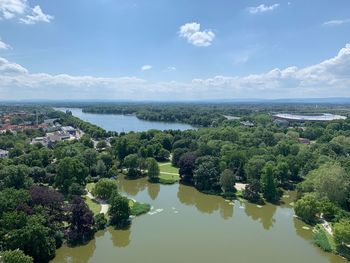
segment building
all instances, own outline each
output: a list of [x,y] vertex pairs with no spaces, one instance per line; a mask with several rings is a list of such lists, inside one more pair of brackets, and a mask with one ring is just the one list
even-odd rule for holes
[[0,158],[8,158],[9,156],[9,152],[6,150],[0,149]]
[[77,130],[78,129],[76,129],[71,126],[62,126],[61,129],[62,131],[69,134],[73,136],[76,136]]

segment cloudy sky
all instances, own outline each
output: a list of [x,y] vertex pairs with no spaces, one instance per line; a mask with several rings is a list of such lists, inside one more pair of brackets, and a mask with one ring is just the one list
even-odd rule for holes
[[288,1],[208,0],[61,0],[0,0],[0,100],[25,99],[121,99],[144,100],[178,100],[262,98],[350,97],[350,0],[292,0]]

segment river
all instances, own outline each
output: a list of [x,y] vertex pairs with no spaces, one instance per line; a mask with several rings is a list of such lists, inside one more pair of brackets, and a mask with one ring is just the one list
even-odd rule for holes
[[194,127],[188,124],[180,123],[174,123],[154,121],[150,121],[138,119],[135,115],[108,114],[101,114],[87,113],[83,112],[81,108],[55,108],[56,110],[60,110],[65,112],[67,110],[71,111],[73,115],[83,120],[99,126],[108,131],[125,132],[136,131],[134,132],[146,131],[150,129],[165,130],[183,130],[194,129]]
[[118,181],[120,193],[136,200],[149,203],[153,206],[151,213],[134,218],[129,229],[123,230],[116,230],[112,228],[97,233],[95,238],[86,245],[73,248],[64,246],[57,250],[57,255],[52,263],[68,262],[73,263],[107,263],[112,262],[133,263],[142,262],[165,263],[191,262],[195,263],[230,262],[253,263],[343,263],[347,261],[335,255],[324,252],[311,243],[312,230],[294,216],[293,207],[289,204],[294,200],[295,192],[287,192],[283,199],[284,204],[280,206],[268,204],[262,207],[243,201],[226,202],[222,197],[202,194],[192,187],[179,184],[167,185],[151,184],[144,178],[136,180],[126,180],[120,177]]

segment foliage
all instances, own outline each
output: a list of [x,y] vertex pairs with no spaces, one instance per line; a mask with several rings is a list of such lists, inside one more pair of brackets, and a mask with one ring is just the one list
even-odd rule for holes
[[111,194],[115,191],[117,191],[117,181],[113,179],[102,178],[95,184],[92,190],[92,194],[95,196],[105,200],[108,200],[111,196]]
[[317,220],[316,216],[319,212],[319,204],[318,200],[314,194],[307,194],[295,202],[294,208],[296,215],[302,219],[304,221],[309,224],[315,224]]
[[231,169],[226,169],[221,173],[220,178],[220,185],[222,189],[223,189],[225,193],[228,192],[235,192],[236,190],[234,186],[235,184],[235,176]]
[[111,225],[116,227],[117,228],[122,228],[126,226],[130,223],[129,218],[131,212],[130,211],[129,202],[127,198],[122,196],[117,193],[119,192],[114,191],[111,195],[110,199],[109,200],[110,207],[108,211],[108,214],[110,218],[110,223]]
[[67,236],[69,244],[74,245],[88,242],[92,237],[93,239],[95,221],[94,220],[93,214],[89,209],[85,202],[81,197],[75,196],[72,201],[70,206],[69,213],[70,211],[69,227],[68,236]]
[[22,250],[16,249],[18,250],[9,250],[1,252],[0,253],[0,261],[4,263],[33,263],[33,258],[24,254]]
[[101,230],[105,229],[107,224],[107,220],[104,214],[102,213],[97,213],[99,214],[95,215],[94,219],[95,221],[95,225],[97,230]]
[[154,158],[149,158],[146,160],[147,164],[147,173],[150,180],[154,182],[158,180],[160,173],[160,171],[158,163]]
[[[141,203],[132,201],[131,204],[130,214],[134,216],[138,216],[142,214],[148,213],[150,211],[151,207],[149,204]],[[130,202],[129,203],[130,205]]]

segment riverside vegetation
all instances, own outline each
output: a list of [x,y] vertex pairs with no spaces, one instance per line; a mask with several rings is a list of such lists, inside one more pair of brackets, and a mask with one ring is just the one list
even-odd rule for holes
[[[203,115],[200,108],[193,107],[189,112],[180,107],[175,111],[186,116],[205,116],[206,121],[187,121],[193,124],[211,127],[184,131],[173,130],[121,133],[107,132],[96,126],[85,122],[67,113],[54,111],[49,108],[44,114],[51,118],[58,118],[61,123],[79,128],[86,133],[80,140],[60,142],[44,147],[38,144],[29,144],[30,139],[44,132],[40,130],[27,130],[16,133],[7,132],[0,135],[0,148],[9,150],[9,158],[0,158],[0,245],[3,257],[23,258],[22,262],[47,262],[55,256],[55,250],[65,242],[73,246],[85,243],[93,237],[95,232],[109,224],[121,229],[130,224],[130,216],[147,212],[151,208],[146,204],[140,204],[117,193],[115,178],[122,175],[131,180],[147,176],[152,183],[162,183],[162,175],[173,174],[162,169],[162,163],[171,161],[173,167],[178,167],[180,183],[192,186],[203,192],[222,196],[229,199],[240,197],[262,205],[266,202],[279,203],[285,189],[298,189],[298,199],[295,203],[295,214],[309,224],[316,225],[314,237],[315,243],[325,249],[349,258],[350,230],[350,156],[350,120],[306,123],[303,127],[298,122],[287,128],[276,125],[266,110],[260,112],[238,111],[233,106],[224,110],[237,113],[245,119],[252,122],[255,126],[244,126],[237,120],[226,120],[214,109],[214,115]],[[84,198],[88,182],[93,194],[110,204],[107,216],[92,211]],[[329,222],[333,230],[332,235],[324,231],[323,222]],[[235,182],[246,183],[245,190],[236,192]],[[103,141],[108,137],[110,145],[103,142],[95,149],[92,139]],[[166,105],[159,114],[159,120],[167,120]],[[309,145],[301,143],[299,137],[311,140]],[[176,117],[176,121],[189,119]]]

